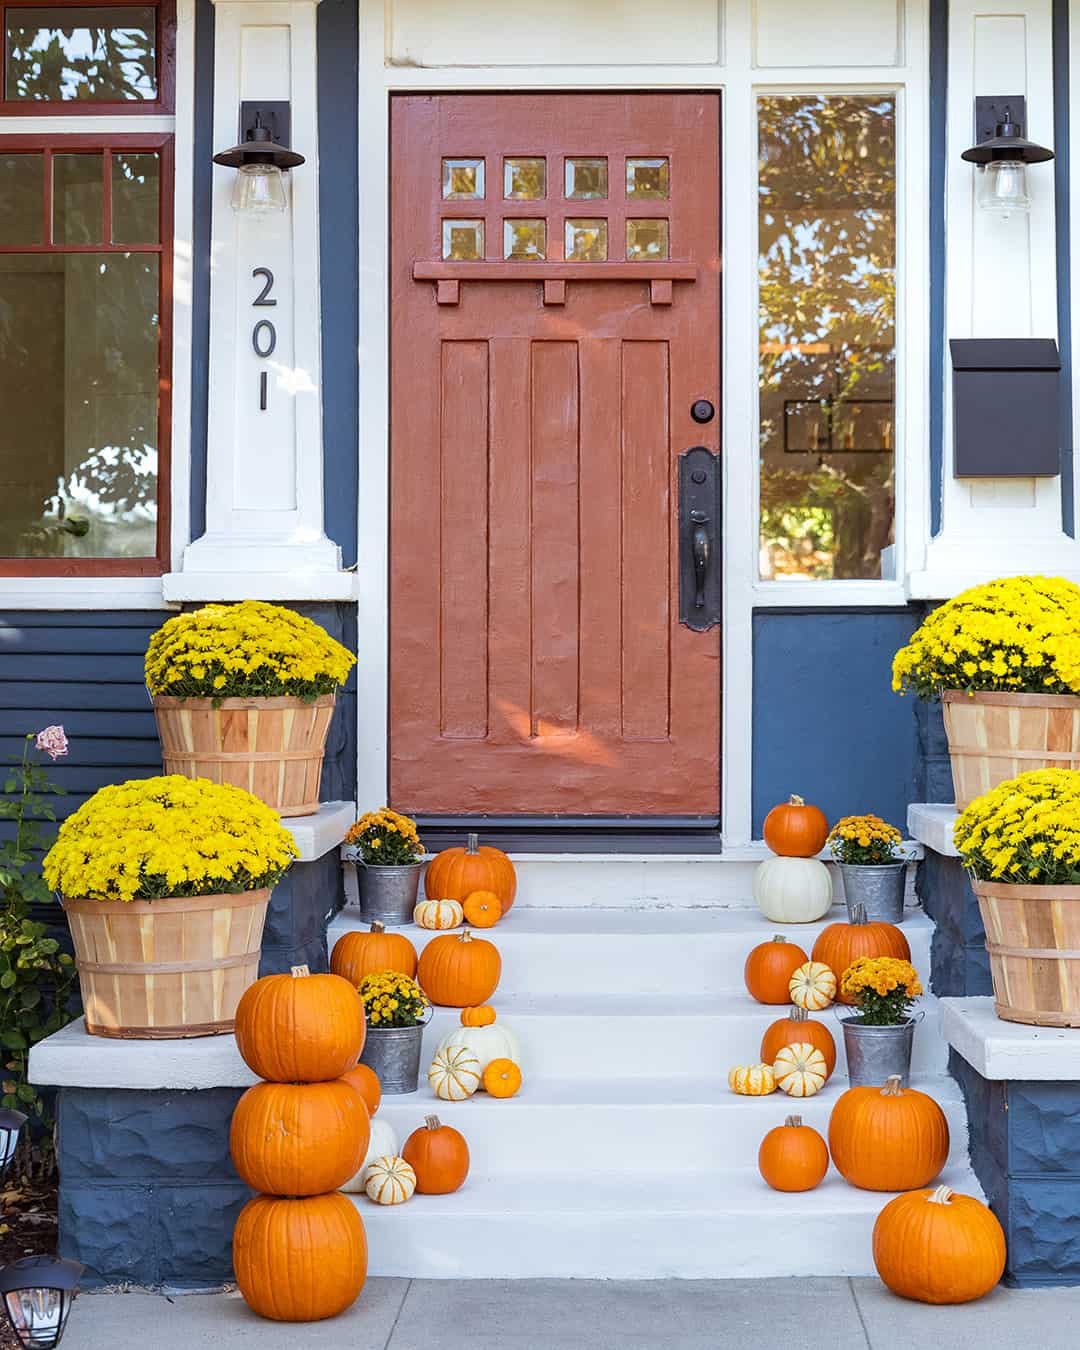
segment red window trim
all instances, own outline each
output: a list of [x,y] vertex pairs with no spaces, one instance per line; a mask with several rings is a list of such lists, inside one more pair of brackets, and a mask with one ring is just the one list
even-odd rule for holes
[[121,101],[109,102],[10,100],[4,98],[6,69],[6,10],[25,8],[94,8],[94,0],[0,0],[0,117],[50,116],[150,116],[173,115],[175,107],[176,59],[176,15],[175,0],[99,0],[106,7],[153,7],[156,11],[158,98],[153,101]]
[[[20,150],[46,153],[100,152],[109,157],[113,152],[156,150],[160,156],[159,245],[66,245],[0,246],[0,254],[51,253],[110,253],[153,252],[160,256],[158,365],[159,377],[158,418],[158,500],[155,556],[151,558],[40,558],[0,557],[0,577],[159,576],[169,570],[171,555],[171,478],[174,197],[174,137],[170,133],[112,134],[0,135],[0,152]],[[51,176],[47,172],[43,206],[46,212],[46,239],[51,237]],[[110,193],[105,191],[105,223],[111,206]]]

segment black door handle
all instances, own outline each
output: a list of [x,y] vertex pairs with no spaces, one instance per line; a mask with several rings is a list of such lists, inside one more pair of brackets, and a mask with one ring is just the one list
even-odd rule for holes
[[706,527],[707,518],[703,512],[695,510],[691,512],[691,519],[694,523],[692,533],[692,551],[695,580],[695,609],[703,609],[705,604],[705,587],[711,554],[711,543],[709,533]]
[[722,593],[722,554],[720,550],[721,504],[719,456],[704,446],[694,446],[679,456],[679,519],[678,524],[679,620],[693,631],[704,632],[720,622]]

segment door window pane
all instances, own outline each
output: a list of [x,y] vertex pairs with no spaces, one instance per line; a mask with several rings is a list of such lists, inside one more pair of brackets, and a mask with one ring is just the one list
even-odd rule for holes
[[53,242],[58,245],[99,244],[103,242],[103,156],[99,153],[89,154],[55,154],[53,160]]
[[526,157],[522,158],[509,158],[504,161],[504,197],[511,200],[526,200],[541,199],[546,196],[546,159],[539,157]]
[[476,159],[444,158],[442,162],[442,198],[450,200],[482,199],[485,195],[485,161],[481,158]]
[[111,165],[112,242],[127,244],[137,243],[150,244],[159,243],[159,194],[160,162],[157,154],[143,153],[113,152]]
[[894,508],[896,189],[895,99],[890,95],[803,95],[765,96],[758,101],[759,203],[760,576],[767,579],[880,578],[883,552],[893,542]]
[[506,219],[504,223],[504,256],[508,259],[523,261],[535,261],[544,260],[546,256],[546,219]]
[[0,534],[0,555],[11,557],[146,557],[155,555],[157,514],[159,259],[158,254],[0,254]]
[[2,152],[0,156],[0,245],[20,245],[41,244],[43,240],[44,158],[41,153],[14,153]]
[[484,256],[484,221],[480,219],[469,220],[457,219],[444,219],[442,223],[442,253],[444,259],[453,261],[470,260],[481,260]]
[[669,256],[669,225],[667,220],[662,218],[648,218],[644,219],[629,219],[626,223],[626,258],[633,261],[666,260]]
[[605,218],[593,219],[568,219],[565,223],[565,232],[564,255],[566,260],[579,261],[606,261],[608,257],[608,224]]
[[10,100],[111,102],[126,101],[151,101],[157,98],[156,11],[151,7],[105,7],[9,8],[5,10],[5,97]]

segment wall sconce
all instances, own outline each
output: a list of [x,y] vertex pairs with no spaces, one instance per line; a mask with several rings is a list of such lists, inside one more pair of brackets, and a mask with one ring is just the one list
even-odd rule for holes
[[261,103],[243,102],[240,111],[240,140],[238,144],[213,156],[214,163],[238,170],[230,201],[235,211],[256,214],[279,212],[287,210],[288,200],[284,172],[305,163],[305,157],[289,148],[290,108],[287,102]]
[[18,1144],[21,1130],[27,1119],[24,1114],[11,1109],[3,1108],[0,1112],[0,1178],[6,1173],[14,1158]]
[[1006,99],[1001,97],[978,97],[975,101],[976,144],[963,152],[961,158],[980,167],[977,184],[977,201],[980,208],[1007,217],[1014,211],[1029,212],[1031,204],[1027,180],[1027,165],[1053,160],[1055,153],[1051,150],[1024,138],[1026,100],[1022,95]]
[[24,1350],[50,1350],[58,1344],[64,1332],[84,1267],[79,1262],[48,1256],[32,1256],[22,1258],[0,1269],[0,1292],[11,1328]]

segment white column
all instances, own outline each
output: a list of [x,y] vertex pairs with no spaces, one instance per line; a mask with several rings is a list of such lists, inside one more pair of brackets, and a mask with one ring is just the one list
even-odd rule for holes
[[291,144],[307,161],[287,175],[290,209],[267,215],[237,214],[230,203],[237,171],[215,165],[212,220],[206,533],[185,549],[182,570],[164,578],[167,599],[266,597],[278,599],[347,598],[353,594],[353,576],[340,572],[340,550],[324,535],[320,349],[320,305],[316,0],[215,0],[214,149],[219,152],[236,142],[241,101],[288,101],[291,106]]
[[[974,0],[952,0],[950,7],[946,203],[946,332],[948,338],[1057,338],[1054,173],[1052,163],[1028,168],[1031,214],[1016,213],[1007,219],[978,209],[975,202],[976,169],[959,157],[974,139],[973,112],[975,95],[1026,96],[1026,136],[1053,147],[1053,49],[1051,0],[1024,0],[1007,8]],[[943,378],[945,384],[942,530],[928,545],[924,571],[913,570],[909,583],[912,595],[939,598],[996,575],[1034,571],[1080,575],[1080,547],[1062,531],[1060,478],[955,479],[953,475],[952,367],[946,342]]]

